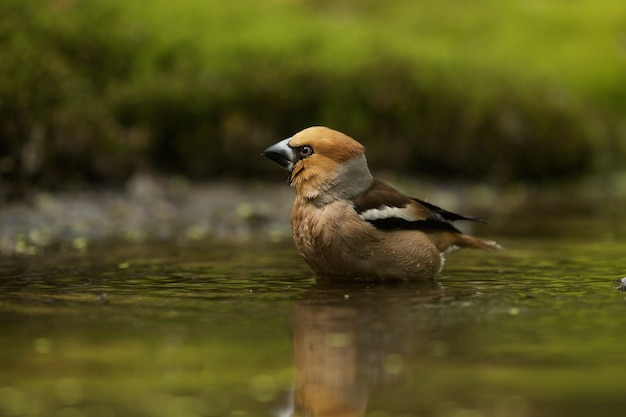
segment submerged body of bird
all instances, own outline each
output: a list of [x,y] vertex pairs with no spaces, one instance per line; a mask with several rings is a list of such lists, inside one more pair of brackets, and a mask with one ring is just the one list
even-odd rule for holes
[[296,197],[292,211],[291,222],[294,242],[300,254],[314,271],[322,277],[340,279],[430,279],[442,269],[446,254],[458,248],[501,249],[497,243],[461,233],[451,222],[458,220],[484,221],[478,218],[456,214],[426,202],[406,196],[390,186],[372,177],[365,158],[365,149],[359,142],[340,132],[324,127],[310,127],[267,148],[262,154],[289,171],[289,182],[296,190]]

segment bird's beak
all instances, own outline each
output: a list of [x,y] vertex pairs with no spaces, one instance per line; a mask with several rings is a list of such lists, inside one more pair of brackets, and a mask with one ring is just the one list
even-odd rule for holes
[[295,160],[295,154],[293,149],[288,144],[291,138],[287,138],[269,147],[262,152],[263,156],[267,157],[285,169],[291,172],[294,166]]

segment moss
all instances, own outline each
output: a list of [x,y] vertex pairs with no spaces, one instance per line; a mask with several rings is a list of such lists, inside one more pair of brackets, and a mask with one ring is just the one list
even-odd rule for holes
[[123,181],[136,169],[152,168],[198,178],[221,176],[255,176],[272,168],[255,156],[269,143],[312,124],[326,124],[355,136],[370,148],[370,159],[376,167],[389,167],[411,173],[479,178],[499,182],[569,177],[614,170],[623,165],[626,145],[623,122],[626,97],[622,38],[625,27],[614,2],[607,0],[586,4],[480,1],[449,4],[401,1],[383,5],[375,2],[315,2],[304,0],[274,2],[154,1],[148,9],[143,3],[114,0],[97,3],[82,1],[6,0],[0,9],[0,181],[17,189],[32,184],[54,186],[99,181]]

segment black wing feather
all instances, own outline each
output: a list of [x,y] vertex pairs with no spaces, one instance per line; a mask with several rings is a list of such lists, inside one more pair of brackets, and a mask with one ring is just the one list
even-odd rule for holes
[[378,229],[383,230],[414,230],[429,231],[446,230],[457,233],[461,232],[449,222],[433,219],[410,221],[399,218],[383,218],[385,219],[366,220]]
[[395,217],[391,217],[376,219],[365,219],[377,228],[384,230],[392,230],[401,229],[431,231],[446,230],[461,233],[458,229],[453,226],[452,222],[459,220],[473,221],[487,223],[484,219],[471,216],[466,216],[445,210],[435,205],[419,199],[409,197],[399,192],[394,188],[378,180],[374,179],[366,192],[353,200],[354,208],[358,214],[374,209],[395,208],[404,208],[411,204],[417,204],[416,213],[422,219],[411,220]]
[[449,222],[458,221],[456,220],[473,221],[483,223],[488,223],[486,220],[479,217],[461,215],[457,213],[451,212],[441,208],[435,205],[419,199],[413,198],[411,199],[415,201],[427,208],[435,219],[441,218],[439,219]]

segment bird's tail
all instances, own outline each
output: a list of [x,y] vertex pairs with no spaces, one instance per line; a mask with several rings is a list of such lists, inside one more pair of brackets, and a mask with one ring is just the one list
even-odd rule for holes
[[460,247],[466,248],[470,248],[486,250],[501,250],[505,249],[494,241],[484,239],[469,235],[459,234],[457,237],[455,244]]
[[504,250],[501,246],[494,241],[484,239],[473,236],[451,231],[444,231],[446,232],[433,233],[429,234],[431,239],[441,253],[450,254],[462,248],[469,248],[487,250]]

